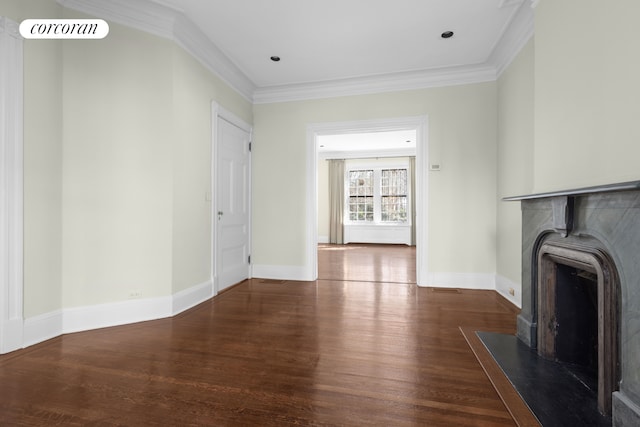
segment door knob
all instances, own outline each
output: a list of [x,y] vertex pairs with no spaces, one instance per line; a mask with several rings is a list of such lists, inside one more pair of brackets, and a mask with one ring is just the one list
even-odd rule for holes
[[222,214],[223,216],[223,212],[221,211],[219,211],[217,212],[218,218],[220,221]]

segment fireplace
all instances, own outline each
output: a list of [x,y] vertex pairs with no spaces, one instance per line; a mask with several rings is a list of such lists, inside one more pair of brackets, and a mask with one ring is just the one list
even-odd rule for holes
[[591,389],[596,390],[598,410],[604,414],[611,415],[611,394],[618,389],[619,375],[618,344],[618,308],[617,299],[619,282],[615,266],[609,255],[600,249],[598,244],[574,243],[571,238],[567,241],[555,241],[550,235],[539,248],[537,256],[537,290],[538,309],[537,350],[541,356],[561,363]]
[[522,209],[522,310],[518,317],[517,338],[544,358],[570,366],[576,377],[597,391],[597,408],[601,413],[610,414],[613,426],[640,426],[640,181],[515,197],[503,199],[520,201]]

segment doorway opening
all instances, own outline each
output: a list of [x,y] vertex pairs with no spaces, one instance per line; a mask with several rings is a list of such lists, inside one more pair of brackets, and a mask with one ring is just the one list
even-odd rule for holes
[[[319,174],[327,159],[343,159],[357,169],[371,171],[371,180],[377,179],[385,184],[372,184],[371,199],[366,201],[353,199],[350,207],[348,197],[348,175],[345,174],[345,199],[344,218],[348,220],[347,241],[355,243],[390,244],[404,244],[414,247],[414,282],[420,285],[422,279],[427,277],[427,214],[428,210],[427,183],[427,116],[351,122],[328,123],[309,125],[307,129],[307,244],[306,263],[309,280],[318,280],[318,243],[328,243],[326,228],[327,215],[318,209],[326,209],[324,183],[320,183]],[[410,179],[408,173],[409,169],[415,178],[405,188],[396,182]],[[396,184],[388,185],[391,176]],[[391,165],[381,166],[382,162]],[[409,237],[400,237],[405,233]]]

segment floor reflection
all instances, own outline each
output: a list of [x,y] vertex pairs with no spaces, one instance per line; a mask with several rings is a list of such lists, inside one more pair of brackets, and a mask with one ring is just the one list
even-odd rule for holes
[[318,248],[318,280],[364,281],[400,283],[416,283],[416,246],[396,245],[356,244],[341,245],[321,244]]

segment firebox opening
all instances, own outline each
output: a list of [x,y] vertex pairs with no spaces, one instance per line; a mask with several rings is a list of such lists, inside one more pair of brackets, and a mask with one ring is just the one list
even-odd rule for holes
[[555,313],[556,325],[555,348],[555,359],[563,364],[590,389],[595,391],[598,387],[598,305],[597,274],[566,265],[558,264],[556,280],[556,308]]

